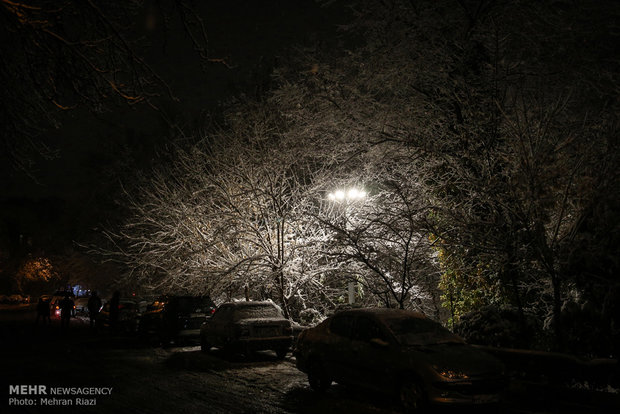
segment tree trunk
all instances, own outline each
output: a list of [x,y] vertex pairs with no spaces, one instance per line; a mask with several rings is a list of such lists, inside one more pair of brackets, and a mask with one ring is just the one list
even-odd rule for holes
[[528,332],[526,320],[524,312],[522,299],[518,288],[519,276],[518,270],[515,264],[516,258],[513,252],[513,246],[510,242],[507,251],[507,262],[505,265],[503,270],[504,274],[502,278],[507,281],[512,292],[514,303],[517,307],[518,315],[518,325],[522,335],[524,335]]
[[284,276],[282,268],[277,269],[277,283],[279,295],[279,301],[282,307],[283,312],[286,319],[290,319],[290,314],[288,305],[288,301],[285,295],[284,282]]
[[539,260],[542,266],[548,272],[552,284],[553,296],[552,316],[554,337],[554,348],[558,351],[565,351],[564,333],[561,312],[562,305],[561,290],[561,279],[555,269],[555,261],[553,252],[547,240],[545,228],[541,221],[537,221],[535,228],[535,240],[537,248],[537,252]]
[[561,313],[562,304],[561,295],[561,280],[553,269],[551,271],[551,277],[553,292],[553,321],[555,341],[555,346],[557,350],[562,351],[565,349],[564,333],[562,320]]
[[[520,326],[525,331],[525,318],[522,301],[518,286],[519,277],[518,276],[518,270],[514,264],[517,259],[515,256],[515,248],[512,242],[509,239],[506,246],[505,245],[506,260],[503,270],[504,275],[503,275],[502,279],[507,281],[508,286],[512,292],[514,303],[517,307]],[[507,238],[514,237],[510,233]]]

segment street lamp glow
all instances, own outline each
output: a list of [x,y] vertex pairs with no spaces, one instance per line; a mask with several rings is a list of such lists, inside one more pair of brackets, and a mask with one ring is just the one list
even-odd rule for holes
[[350,200],[348,201],[359,200],[365,198],[367,194],[364,190],[360,190],[356,188],[351,188],[347,190],[337,190],[334,192],[328,194],[328,199],[332,201],[339,201]]
[[355,199],[359,198],[359,192],[357,189],[353,188],[348,190],[347,197],[350,199]]
[[[339,203],[344,200],[351,201],[360,200],[366,197],[367,193],[363,190],[355,188],[350,188],[346,190],[337,190],[334,192],[328,194],[328,199]],[[350,281],[348,284],[348,301],[351,306],[355,303],[355,299],[356,283]],[[349,204],[345,202],[344,216],[348,222],[349,211],[347,212]]]

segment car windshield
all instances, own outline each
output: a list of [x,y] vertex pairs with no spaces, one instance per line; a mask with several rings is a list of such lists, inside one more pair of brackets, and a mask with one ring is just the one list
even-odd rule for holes
[[275,306],[271,305],[259,304],[254,305],[247,305],[234,310],[234,319],[248,319],[271,318],[281,318],[282,316],[279,310]]
[[401,318],[392,318],[385,320],[386,325],[394,334],[400,343],[404,345],[427,345],[447,343],[451,343],[458,344],[463,343],[463,340],[436,322],[427,319],[419,318]]

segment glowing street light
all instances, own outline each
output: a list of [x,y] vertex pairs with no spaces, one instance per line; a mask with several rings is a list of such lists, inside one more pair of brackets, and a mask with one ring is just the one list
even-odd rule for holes
[[365,198],[367,194],[364,190],[362,190],[355,188],[351,188],[347,190],[340,189],[328,194],[329,200],[334,201],[350,201],[359,200]]
[[[340,189],[328,194],[328,199],[335,202],[339,203],[343,201],[355,201],[360,200],[365,198],[367,194],[364,190],[362,190],[355,188],[350,188],[346,190]],[[355,282],[349,282],[347,290],[348,292],[348,303],[352,306],[355,302]],[[345,209],[345,215],[348,215],[347,209]]]

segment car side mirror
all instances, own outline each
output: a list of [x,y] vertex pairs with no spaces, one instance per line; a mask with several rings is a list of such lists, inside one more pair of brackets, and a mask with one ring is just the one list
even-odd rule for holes
[[370,338],[370,343],[374,346],[378,348],[384,348],[388,346],[389,344],[389,343],[379,338],[372,338],[371,340]]

